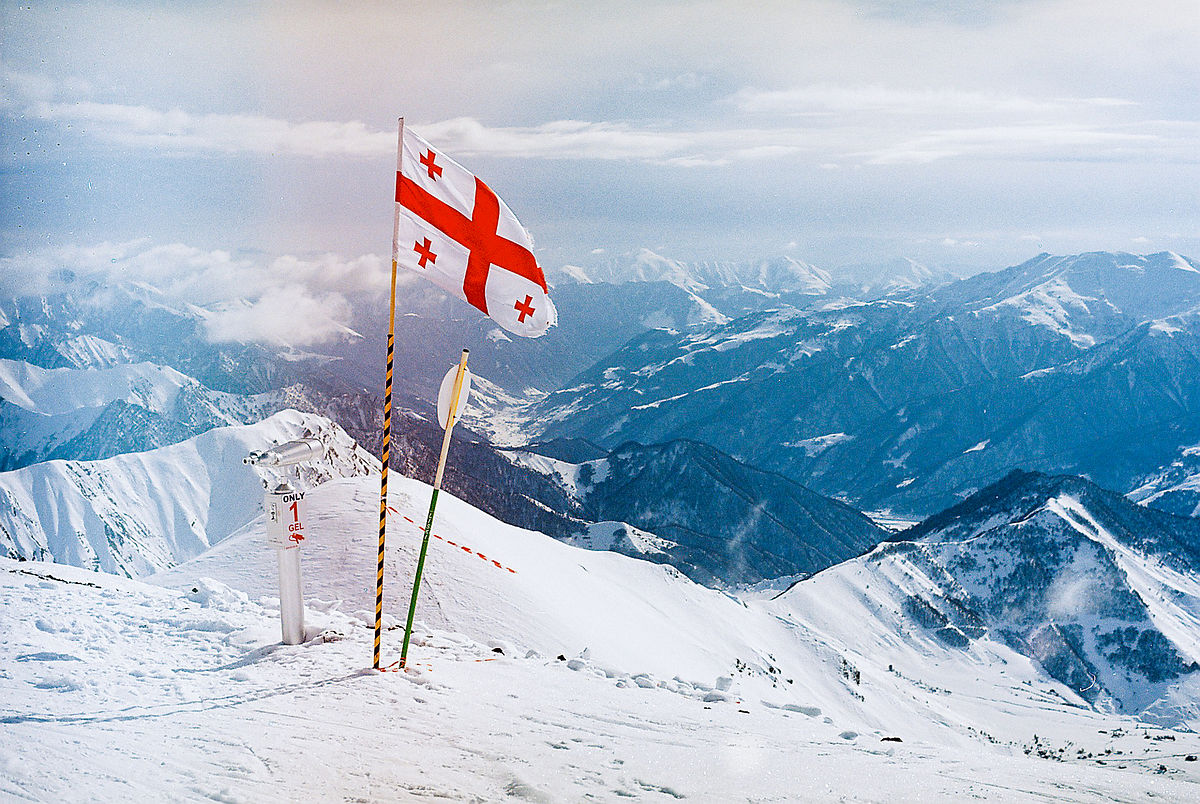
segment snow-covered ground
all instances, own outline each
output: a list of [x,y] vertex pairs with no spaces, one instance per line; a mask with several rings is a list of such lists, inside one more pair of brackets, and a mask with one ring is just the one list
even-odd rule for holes
[[[690,800],[703,801],[949,800],[1192,801],[1200,797],[1200,737],[1090,710],[1019,655],[985,638],[960,651],[899,630],[888,617],[870,615],[888,604],[861,560],[825,572],[773,600],[743,600],[694,584],[672,569],[601,551],[586,551],[505,525],[447,495],[441,497],[407,673],[371,671],[378,477],[334,479],[310,492],[310,536],[303,549],[308,642],[280,646],[276,578],[261,516],[201,556],[141,582],[49,563],[0,561],[0,797],[15,800],[385,801],[394,800]],[[396,661],[415,554],[430,489],[414,480],[392,483],[385,610],[385,665]]]

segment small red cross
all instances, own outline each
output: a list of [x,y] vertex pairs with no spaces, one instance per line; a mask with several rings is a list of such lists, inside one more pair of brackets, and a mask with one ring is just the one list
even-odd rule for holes
[[429,177],[436,181],[441,175],[443,171],[442,167],[435,164],[435,156],[430,149],[419,157],[419,163],[426,167]]
[[431,263],[435,263],[438,255],[431,250],[431,243],[430,239],[426,237],[423,241],[414,243],[414,250],[419,256],[418,264],[420,268],[425,268],[427,262]]
[[527,316],[531,316],[534,312],[535,308],[531,306],[532,296],[526,295],[524,301],[517,301],[513,308],[519,312],[518,322],[523,323]]

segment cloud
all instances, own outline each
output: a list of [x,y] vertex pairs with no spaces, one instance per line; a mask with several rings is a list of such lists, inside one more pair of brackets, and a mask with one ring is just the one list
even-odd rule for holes
[[[869,164],[926,164],[953,157],[976,156],[990,159],[1193,160],[1200,137],[1200,122],[1185,120],[1123,120],[1138,104],[1116,97],[1041,97],[952,88],[918,88],[820,83],[779,90],[741,89],[724,102],[760,125],[712,127],[566,119],[525,126],[491,126],[467,116],[432,122],[409,121],[425,138],[456,155],[524,159],[625,161],[692,168],[756,162],[770,164],[814,154],[818,166],[848,161]],[[255,114],[196,113],[185,110],[68,99],[88,95],[77,81],[54,81],[38,74],[4,71],[4,107],[28,118],[55,123],[105,143],[166,154],[220,153],[224,154],[293,155],[316,158],[381,157],[395,153],[395,132],[376,129],[360,121],[295,121]]]
[[1169,155],[1171,143],[1155,133],[1105,130],[1093,127],[1064,124],[1037,124],[937,130],[863,154],[871,164],[925,164],[948,158],[969,156],[977,158],[998,159],[1092,161],[1151,159]]
[[642,162],[682,167],[703,167],[724,165],[736,162],[766,161],[811,150],[814,139],[794,130],[732,128],[707,130],[638,128],[626,123],[561,120],[530,127],[489,127],[470,117],[420,125],[421,136],[454,153],[469,156],[480,155],[536,159],[585,159]]
[[954,0],[948,3],[925,0],[855,0],[854,7],[864,9],[871,15],[914,23],[949,22],[960,25],[983,25],[995,19],[1010,7],[1025,3],[1029,0]]
[[83,126],[85,131],[107,141],[123,145],[173,151],[212,151],[228,153],[287,154],[307,156],[374,156],[395,151],[396,134],[371,129],[359,121],[337,122],[328,121],[294,122],[255,115],[225,114],[194,114],[178,109],[163,111],[146,107],[85,101],[74,103],[37,102],[27,109],[27,114],[42,120]]
[[[31,244],[122,240],[149,232],[158,243],[251,244],[272,252],[383,250],[390,224],[388,175],[395,149],[394,114],[404,113],[417,131],[485,173],[556,260],[575,264],[597,245],[613,254],[656,243],[696,259],[733,259],[796,239],[814,262],[857,262],[906,251],[914,238],[929,238],[927,259],[940,258],[945,233],[1043,232],[1047,250],[1065,242],[1084,250],[1143,234],[1174,250],[1194,250],[1200,96],[1195,90],[1200,16],[1180,13],[1181,0],[800,0],[796,2],[612,3],[380,3],[264,5],[254,14],[232,5],[159,2],[23,4],[6,18],[0,127],[4,249]],[[997,261],[1022,258],[1027,241],[1002,248],[987,240],[977,252]],[[413,31],[421,31],[414,47],[396,48]],[[1187,231],[1187,241],[1170,240],[1165,233]]]
[[693,71],[671,76],[654,79],[648,78],[644,75],[636,75],[636,86],[641,89],[647,89],[662,92],[668,92],[678,90],[696,90],[711,85],[713,81],[712,77]]
[[[1074,105],[1089,105],[1094,101],[1080,100],[1045,100],[977,91],[966,91],[949,88],[901,89],[882,86],[845,86],[819,84],[784,90],[763,91],[751,88],[742,89],[729,99],[740,111],[755,114],[769,113],[798,115],[832,113],[881,113],[909,115],[1015,112],[1026,113],[1043,113]],[[1115,99],[1105,102],[1109,105],[1125,105],[1124,101]]]
[[302,346],[351,336],[348,324],[352,315],[352,306],[344,295],[327,293],[314,295],[309,289],[298,285],[268,288],[256,297],[220,306],[206,317],[205,325],[209,340],[216,342],[262,342],[277,345]]
[[686,155],[696,147],[695,135],[684,132],[637,130],[623,124],[572,120],[562,120],[531,127],[488,127],[471,118],[458,118],[420,126],[422,136],[446,148],[465,155],[484,155],[537,158],[611,159],[645,161],[659,161]]
[[53,97],[59,89],[56,83],[44,74],[26,72],[4,68],[0,74],[2,81],[0,85],[4,88],[0,97],[0,107],[14,105],[21,99],[34,99],[43,100]]
[[[322,121],[296,122],[256,115],[234,114],[195,114],[179,109],[164,111],[147,107],[85,101],[72,103],[40,101],[25,106],[24,116],[70,126],[104,142],[163,153],[286,154],[310,157],[376,157],[395,153],[396,133],[372,129],[359,121]],[[714,165],[776,157],[802,150],[792,142],[779,142],[781,132],[733,129],[710,131],[639,129],[624,123],[560,120],[528,127],[493,127],[472,118],[463,117],[415,126],[424,138],[457,155],[536,159],[614,160],[668,164],[685,167]],[[783,139],[795,139],[783,131]]]
[[386,293],[391,270],[382,257],[370,254],[348,259],[330,254],[307,257],[287,255],[264,261],[238,258],[223,250],[205,250],[178,243],[157,246],[144,239],[120,243],[102,243],[88,247],[71,246],[0,258],[0,294],[16,296],[62,292],[85,281],[98,283],[97,297],[103,295],[105,287],[121,284],[147,285],[162,293],[164,300],[177,306],[192,305],[204,319],[208,335],[212,341],[262,342],[277,345],[303,346],[351,337],[355,304],[374,303]]
[[725,101],[751,119],[785,121],[771,130],[782,133],[787,124],[802,121],[805,128],[794,129],[796,135],[826,132],[812,142],[821,150],[834,133],[845,147],[824,165],[845,161],[881,165],[922,165],[953,158],[1020,161],[1101,161],[1194,163],[1200,142],[1200,123],[1186,119],[1162,120],[1146,116],[1139,103],[1124,98],[1103,96],[1042,96],[947,88],[909,88],[874,85],[811,84],[782,90],[741,89]]
[[[992,159],[1017,159],[1194,161],[1200,141],[1200,124],[1188,121],[1152,121],[1126,124],[1039,122],[938,128],[931,119],[902,127],[850,123],[705,130],[639,128],[623,123],[563,120],[527,127],[490,127],[475,119],[463,117],[415,126],[425,138],[455,155],[526,159],[627,161],[691,168],[754,162],[770,163],[814,153],[826,157],[817,164],[830,166],[846,159],[868,164],[926,164],[949,158],[970,156]],[[314,121],[298,123],[255,115],[193,114],[181,110],[159,111],[145,107],[87,102],[73,104],[37,102],[27,112],[43,120],[69,124],[108,142],[165,153],[204,152],[299,155],[309,157],[378,157],[394,153],[396,134],[371,129],[361,122]],[[891,113],[925,117],[944,104],[956,110],[1024,110],[1070,108],[1017,100],[990,106],[987,97],[952,93],[850,93],[844,96],[822,90],[809,110],[871,111],[872,103]],[[786,95],[790,105],[797,93],[767,93],[748,103],[762,109],[777,105],[773,97]],[[1097,108],[1108,107],[1108,101],[1095,101]],[[920,101],[906,107],[905,98]]]
[[[151,149],[161,153],[287,154],[311,157],[378,157],[396,152],[396,132],[373,129],[359,121],[317,121],[297,122],[251,114],[196,114],[181,109],[161,110],[148,107],[90,101],[69,102],[38,100],[21,105],[10,99],[6,105],[19,107],[23,116],[71,127],[103,142],[134,148]],[[490,127],[472,118],[464,117],[416,125],[423,137],[448,150],[465,156],[484,155],[517,158],[619,160],[687,164],[689,159],[712,163],[715,159],[698,151],[723,141],[726,148],[746,139],[748,132],[694,132],[638,129],[619,123],[560,120],[529,127]],[[51,92],[26,75],[25,80],[8,84],[19,92],[41,95]],[[741,158],[754,158],[752,151]]]

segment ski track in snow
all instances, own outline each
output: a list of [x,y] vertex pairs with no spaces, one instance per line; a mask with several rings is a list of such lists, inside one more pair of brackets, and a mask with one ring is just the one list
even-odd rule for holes
[[[444,493],[438,512],[407,672],[371,671],[375,542],[372,477],[330,481],[311,492],[312,535],[304,549],[307,643],[280,646],[274,555],[265,545],[262,516],[197,559],[153,577],[153,584],[53,564],[0,560],[0,799],[41,801],[382,801],[409,800],[489,801],[728,801],[1197,800],[1200,775],[1183,757],[1200,749],[1198,735],[1175,732],[1171,741],[1149,741],[1133,721],[1071,707],[1014,654],[991,642],[957,654],[880,628],[863,628],[867,610],[886,603],[862,566],[772,601],[746,601],[695,585],[665,568],[613,554],[582,551],[498,522]],[[383,663],[395,662],[420,529],[430,488],[399,477],[391,495]],[[1028,757],[1023,749],[1035,732],[1052,745],[1119,751],[1109,765]],[[838,674],[839,660],[862,672],[861,686]],[[517,568],[517,575],[499,571],[476,551]]]

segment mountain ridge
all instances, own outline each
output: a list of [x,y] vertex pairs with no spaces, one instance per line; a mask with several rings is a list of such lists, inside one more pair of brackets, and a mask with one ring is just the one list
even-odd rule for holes
[[1145,508],[1082,478],[1016,471],[943,512],[892,537],[864,560],[911,576],[931,579],[930,587],[910,589],[899,601],[909,615],[944,643],[965,649],[987,633],[1034,660],[1092,705],[1141,714],[1155,708],[1165,718],[1175,683],[1200,676],[1200,521]]
[[[974,277],[917,296],[901,294],[882,300],[750,313],[723,325],[676,333],[654,332],[637,338],[530,408],[527,417],[540,426],[539,438],[580,437],[610,448],[627,439],[650,443],[688,435],[792,477],[828,496],[847,499],[864,508],[929,515],[1021,466],[1062,473],[1092,475],[1104,485],[1131,490],[1142,477],[1172,461],[1179,446],[1200,441],[1200,317],[1193,312],[1200,295],[1200,274],[1189,260],[1167,253],[1145,257],[1097,254],[1060,258],[1041,257],[994,274]],[[1134,275],[1154,302],[1119,310],[1096,295],[1088,301],[1060,282],[1072,269],[1082,276]],[[1186,293],[1163,296],[1162,273],[1178,279]],[[1119,457],[1109,467],[1099,456]]]

